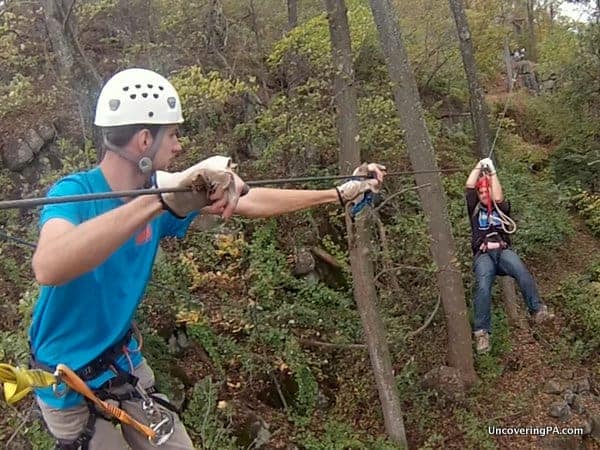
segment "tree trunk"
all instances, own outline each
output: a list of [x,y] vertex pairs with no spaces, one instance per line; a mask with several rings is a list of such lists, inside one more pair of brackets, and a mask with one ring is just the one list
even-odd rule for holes
[[288,20],[288,30],[290,30],[296,27],[297,25],[298,19],[297,0],[287,0]]
[[531,61],[537,61],[537,47],[535,30],[534,25],[534,12],[535,0],[527,0],[527,19],[528,23],[529,45],[529,54],[527,59]]
[[483,93],[478,77],[473,45],[466,15],[464,7],[463,0],[449,0],[450,5],[456,25],[459,41],[464,70],[467,78],[470,95],[470,102],[471,114],[476,140],[477,149],[476,154],[479,159],[487,157],[489,153],[489,142],[490,132],[486,106],[484,102]]
[[[445,314],[448,332],[448,364],[460,371],[465,382],[469,385],[474,384],[477,378],[473,365],[473,356],[471,344],[471,333],[468,320],[461,274],[457,261],[453,236],[447,210],[447,203],[439,172],[415,174],[416,185],[430,184],[430,189],[419,189],[419,195],[427,218],[429,233],[431,237],[430,249],[438,269],[437,278]],[[404,135],[413,171],[437,170],[434,152],[426,126],[416,83],[401,36],[396,15],[389,0],[370,0],[371,5],[392,83],[396,107],[404,129]]]
[[509,46],[508,37],[506,36],[504,40],[504,58],[506,70],[507,80],[507,92],[510,93],[512,92],[514,86],[513,62],[512,57]]
[[[455,19],[460,42],[464,68],[468,83],[471,107],[471,112],[474,125],[474,129],[480,159],[486,157],[490,154],[491,137],[487,113],[477,76],[477,71],[472,42],[464,8],[461,0],[449,0]],[[514,283],[509,277],[503,277],[501,285],[504,302],[511,325],[521,327],[517,305]],[[504,40],[504,57],[506,65],[508,92],[512,92],[513,82],[512,59],[510,52],[507,36]],[[495,160],[496,166],[499,161]]]
[[501,277],[502,296],[509,324],[512,328],[525,329],[526,325],[523,315],[520,313],[518,305],[518,296],[517,294],[514,280],[508,276]]
[[[346,214],[346,224],[348,232],[349,249],[355,297],[360,315],[382,408],[386,430],[391,440],[406,447],[407,443],[400,403],[394,377],[384,324],[378,311],[371,251],[369,247],[370,233],[367,222],[367,215],[363,212],[354,222]],[[341,173],[348,173],[350,168],[358,166],[361,160],[358,137],[359,131],[357,96],[354,81],[350,35],[344,0],[323,0],[327,11],[332,48],[333,65],[335,69],[334,84],[334,94],[337,110],[337,127],[340,144],[339,162]]]
[[75,27],[73,19],[73,11],[75,0],[43,0],[42,4],[44,12],[44,17],[49,39],[56,57],[57,68],[60,75],[70,86],[74,93],[81,117],[84,137],[92,141],[97,151],[97,159],[101,158],[102,141],[100,131],[93,123],[95,112],[95,103],[100,90],[101,78],[83,52],[75,34]]

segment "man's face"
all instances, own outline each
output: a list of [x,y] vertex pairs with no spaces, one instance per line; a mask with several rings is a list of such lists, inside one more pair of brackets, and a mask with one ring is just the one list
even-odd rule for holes
[[487,188],[485,187],[479,187],[477,190],[479,201],[482,205],[487,206],[489,202],[489,193]]
[[163,136],[161,144],[154,158],[153,164],[154,170],[165,170],[176,156],[182,152],[182,148],[178,138],[179,134],[177,125],[173,125],[171,126],[167,126]]

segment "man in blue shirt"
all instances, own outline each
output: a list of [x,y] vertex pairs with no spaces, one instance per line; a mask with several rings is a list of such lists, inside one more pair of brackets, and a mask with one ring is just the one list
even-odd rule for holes
[[[332,202],[350,202],[366,192],[380,189],[385,167],[370,163],[367,170],[376,173],[375,179],[352,180],[330,190],[293,190],[258,188],[250,190],[231,169],[229,157],[211,157],[181,172],[171,173],[164,171],[172,159],[182,151],[176,127],[183,121],[179,97],[170,82],[157,73],[142,69],[128,69],[113,76],[105,85],[98,100],[95,122],[102,130],[106,153],[99,165],[91,170],[67,176],[52,186],[48,196],[59,196],[138,189],[151,185],[163,188],[193,188],[193,191],[84,202],[46,205],[40,216],[40,237],[33,259],[35,278],[42,286],[30,330],[32,365],[52,370],[60,363],[68,365],[101,397],[115,401],[135,419],[159,428],[167,441],[161,446],[166,449],[192,449],[193,445],[177,415],[168,411],[165,397],[154,396],[149,403],[147,394],[153,392],[154,374],[140,353],[139,343],[131,331],[132,320],[149,280],[160,239],[167,236],[183,237],[193,219],[201,211],[229,218],[233,213],[249,217],[269,217]],[[78,394],[70,391],[60,397],[50,389],[39,389],[35,392],[45,420],[60,449],[114,449],[129,446],[135,449],[153,448],[144,436],[127,425],[117,429]]]

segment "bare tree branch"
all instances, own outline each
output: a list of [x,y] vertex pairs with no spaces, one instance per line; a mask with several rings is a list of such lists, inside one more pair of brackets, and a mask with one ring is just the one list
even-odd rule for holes
[[405,340],[416,336],[420,333],[427,328],[432,321],[438,310],[441,303],[441,296],[438,296],[438,300],[435,307],[433,311],[421,327],[414,331],[410,332],[405,336]]
[[67,12],[66,13],[63,22],[63,29],[66,33],[67,29],[67,25],[72,11],[76,2],[76,0],[72,0],[72,1]]
[[5,444],[5,448],[10,448],[10,444],[14,438],[18,435],[21,430],[28,422],[31,414],[33,410],[33,405],[32,405],[25,416],[22,416],[13,406],[13,409],[17,414],[21,420],[21,422],[11,435]]
[[422,185],[406,188],[393,194],[389,196],[379,205],[374,209],[374,211],[378,211],[387,203],[393,198],[398,196],[406,192],[411,190],[415,190],[431,186],[431,183],[427,183]]
[[284,396],[279,382],[272,372],[270,374],[273,381],[276,387],[276,388],[284,409],[284,411],[288,412],[288,407],[287,402]]
[[360,349],[364,350],[367,349],[366,344],[337,344],[307,339],[299,339],[300,344],[306,347],[317,347],[335,349]]

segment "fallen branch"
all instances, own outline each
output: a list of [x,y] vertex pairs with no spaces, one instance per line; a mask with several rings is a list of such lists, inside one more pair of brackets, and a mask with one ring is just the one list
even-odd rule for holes
[[367,348],[366,344],[338,344],[308,339],[299,339],[299,343],[304,346],[309,347],[316,347],[336,349],[365,349]]
[[405,337],[405,339],[413,338],[427,328],[432,321],[438,310],[441,302],[441,296],[438,296],[438,300],[435,307],[433,311],[422,326],[416,330],[408,333]]
[[24,417],[20,414],[18,412],[15,408],[15,410],[17,414],[21,420],[21,422],[11,435],[5,444],[6,448],[10,448],[10,444],[14,438],[18,435],[20,431],[28,422],[31,414],[33,410],[33,404],[29,409],[27,413]]
[[471,112],[457,112],[451,113],[453,112],[447,112],[449,113],[444,113],[440,114],[439,118],[459,117],[464,117],[471,116]]
[[288,412],[288,406],[285,398],[281,389],[280,383],[279,382],[272,372],[270,372],[271,377],[276,387],[276,388],[284,409],[284,411]]
[[395,193],[389,196],[380,204],[375,208],[374,207],[374,211],[378,211],[387,203],[393,198],[398,196],[408,191],[413,190],[420,189],[426,187],[431,186],[431,183],[425,183],[427,184],[406,188]]

